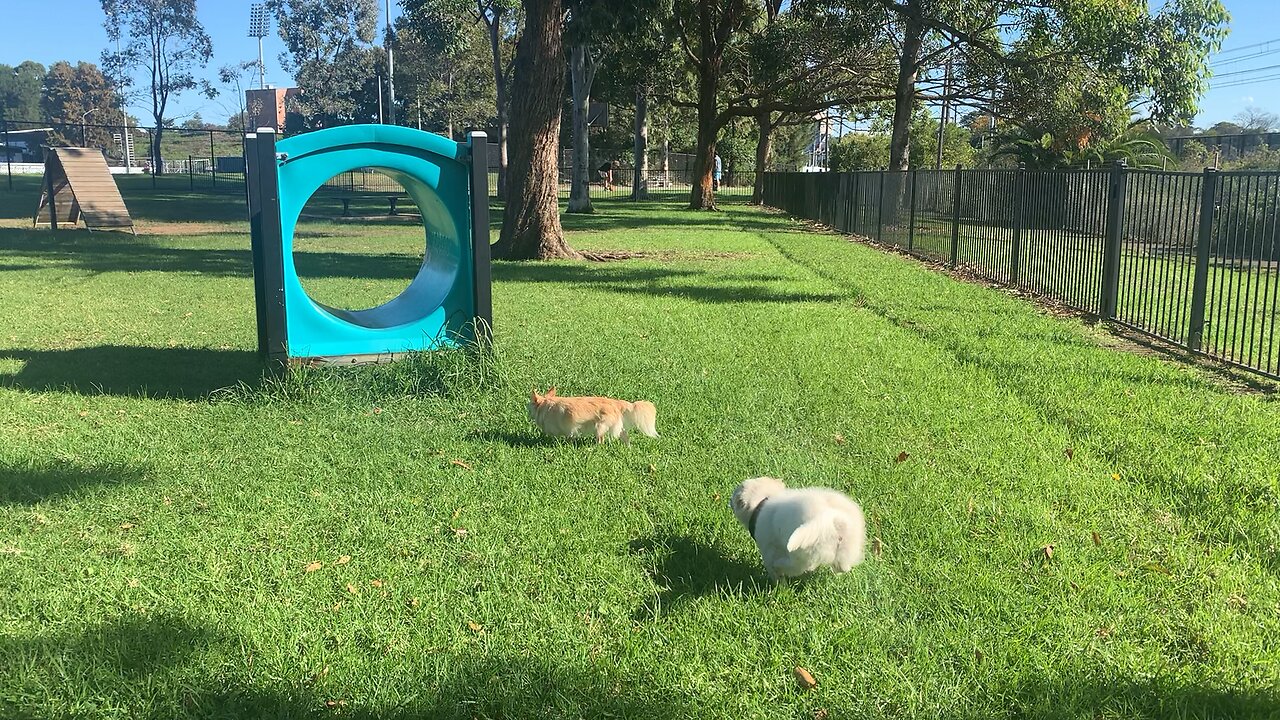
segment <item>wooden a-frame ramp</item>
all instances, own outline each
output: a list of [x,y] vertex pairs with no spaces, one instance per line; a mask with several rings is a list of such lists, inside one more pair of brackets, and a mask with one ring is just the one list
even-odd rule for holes
[[89,148],[49,148],[46,152],[41,198],[32,225],[46,223],[56,231],[60,223],[67,223],[73,226],[83,218],[87,229],[128,229],[136,234],[130,215],[101,150]]

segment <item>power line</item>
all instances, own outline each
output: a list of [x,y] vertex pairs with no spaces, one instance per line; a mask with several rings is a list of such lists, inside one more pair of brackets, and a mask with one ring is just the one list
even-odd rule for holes
[[1266,66],[1244,70],[1218,74],[1215,74],[1214,77],[1219,78],[1224,78],[1233,76],[1246,75],[1264,71],[1280,69],[1280,64],[1276,64],[1274,65]]
[[1280,80],[1280,74],[1273,74],[1261,77],[1244,79],[1238,79],[1230,82],[1219,84],[1211,84],[1209,89],[1219,89],[1244,86],[1269,82],[1276,80]]
[[1264,51],[1249,55],[1209,63],[1209,67],[1217,66],[1230,65],[1270,55],[1280,54],[1280,49],[1273,49]]
[[1249,45],[1232,48],[1214,53],[1215,56],[1227,55],[1246,50],[1249,50],[1278,43],[1280,43],[1280,38],[1277,38]]

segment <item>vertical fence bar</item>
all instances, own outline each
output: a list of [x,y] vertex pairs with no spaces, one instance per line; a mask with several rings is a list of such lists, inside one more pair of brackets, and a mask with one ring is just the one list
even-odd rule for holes
[[877,202],[877,219],[876,242],[882,242],[884,223],[884,196],[886,171],[881,170],[879,174],[879,186]]
[[958,265],[960,213],[961,205],[962,173],[962,165],[957,164],[954,174],[952,218],[950,256],[950,265],[954,270]]
[[1014,178],[1014,203],[1013,234],[1011,246],[1010,269],[1010,285],[1016,288],[1019,284],[1021,245],[1026,188],[1026,168],[1025,163],[1020,163]]
[[1200,213],[1196,238],[1196,255],[1190,315],[1187,336],[1187,345],[1191,351],[1198,352],[1202,349],[1210,255],[1215,215],[1215,205],[1219,176],[1218,171],[1212,168],[1206,168],[1203,173]]
[[917,187],[917,170],[913,167],[910,172],[910,184],[911,186],[910,195],[908,243],[908,252],[912,252],[914,247],[914,238],[916,226],[916,209]]
[[13,191],[12,154],[9,142],[9,128],[7,119],[0,118],[0,127],[3,131],[3,142],[6,154],[6,162],[8,185],[8,190]]
[[190,191],[194,191],[194,177],[193,156],[189,154],[188,159],[188,165],[189,187]]
[[212,181],[212,185],[216,190],[217,182],[217,178],[216,161],[214,145],[214,132],[209,130],[210,165]]
[[1114,320],[1116,314],[1118,295],[1126,180],[1125,167],[1123,161],[1112,166],[1109,177],[1110,181],[1110,190],[1108,195],[1107,216],[1105,234],[1106,241],[1103,262],[1103,274],[1099,304],[1101,317]]

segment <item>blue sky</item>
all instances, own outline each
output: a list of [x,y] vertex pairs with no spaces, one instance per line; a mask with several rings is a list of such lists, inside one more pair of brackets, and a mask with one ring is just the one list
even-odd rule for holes
[[[1280,38],[1277,0],[1225,0],[1232,17],[1232,28],[1215,71],[1224,76],[1211,81],[1212,87],[1201,103],[1202,111],[1196,122],[1202,127],[1228,119],[1249,105],[1280,113],[1280,68],[1267,72],[1224,75],[1280,64],[1280,42],[1252,50],[1230,51]],[[0,48],[0,62],[14,65],[29,58],[48,65],[59,60],[99,62],[100,53],[108,44],[99,0],[0,0],[0,8],[7,25]],[[198,16],[213,40],[214,58],[205,73],[209,80],[216,80],[216,69],[222,65],[257,58],[257,41],[247,37],[249,0],[198,0]],[[233,98],[225,96],[211,101],[191,91],[173,102],[175,117],[188,116],[198,111],[207,121],[222,121],[239,107]],[[291,84],[291,79],[281,70],[277,58],[283,46],[273,31],[266,41],[267,82],[281,86]],[[56,18],[57,33],[44,32],[52,18]],[[139,106],[132,111],[141,118],[146,118],[145,108]],[[392,13],[400,12],[392,0]],[[1272,77],[1264,81],[1254,81],[1258,77]]]

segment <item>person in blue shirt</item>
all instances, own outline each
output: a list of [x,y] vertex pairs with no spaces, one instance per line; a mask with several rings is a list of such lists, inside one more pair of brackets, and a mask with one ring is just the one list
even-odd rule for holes
[[713,185],[713,191],[718,191],[720,186],[722,174],[722,161],[720,156],[717,153],[714,158]]

